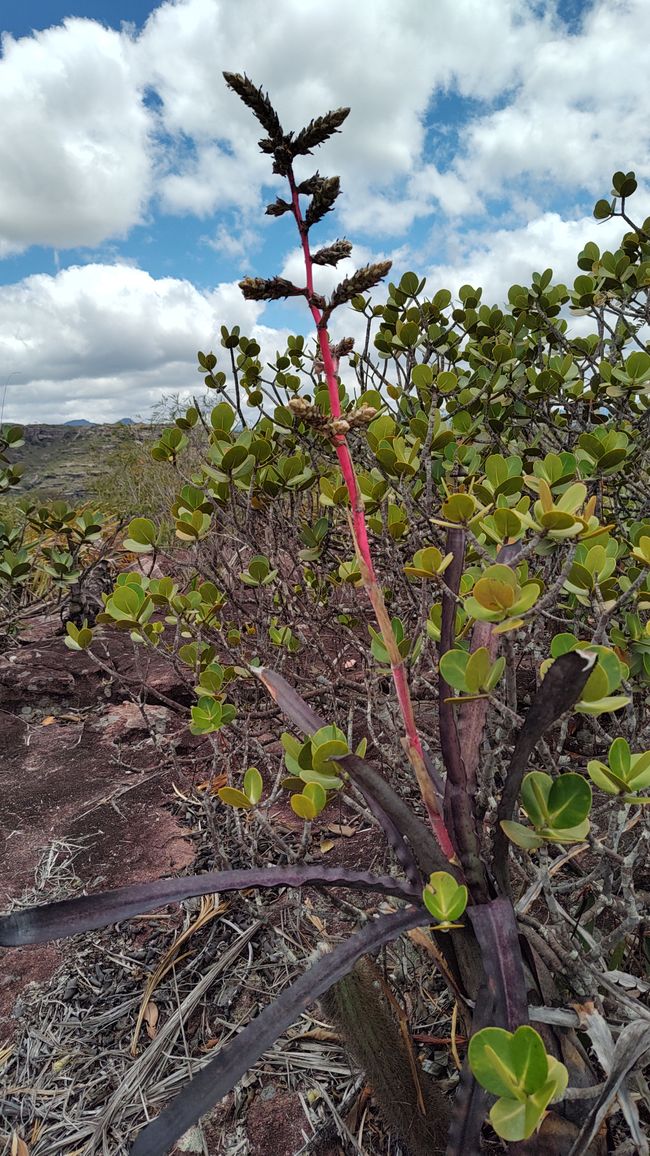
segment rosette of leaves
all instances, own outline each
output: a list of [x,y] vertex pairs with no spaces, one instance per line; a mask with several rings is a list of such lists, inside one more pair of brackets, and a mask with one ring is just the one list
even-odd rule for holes
[[27,515],[28,519],[37,531],[61,535],[67,542],[70,549],[77,551],[84,545],[97,541],[102,535],[105,519],[101,512],[88,509],[80,510],[68,506],[64,501],[52,503],[49,507],[42,507]]
[[425,906],[436,922],[436,931],[448,931],[461,926],[457,921],[464,912],[468,901],[468,888],[463,884],[459,884],[455,878],[448,872],[440,871],[430,874],[429,879],[423,890],[423,898]]
[[[303,743],[287,732],[281,734],[281,740],[285,753],[285,765],[291,777],[282,782],[287,789],[309,782],[319,782],[327,791],[340,788],[343,782],[340,769],[336,764],[336,759],[350,752],[345,735],[337,726],[326,726],[317,731],[312,737]],[[364,739],[357,749],[358,754],[364,754],[366,744]]]
[[480,698],[489,695],[499,683],[505,669],[506,660],[503,655],[492,661],[487,647],[481,647],[472,652],[458,648],[453,648],[442,655],[439,665],[440,673],[447,684],[463,692],[462,698],[450,700],[454,701],[462,701],[467,698]]
[[530,504],[529,496],[523,495],[515,506],[509,506],[505,498],[500,497],[496,499],[497,507],[494,511],[481,517],[479,527],[476,527],[479,538],[499,545],[517,540],[523,536],[525,528],[520,514],[524,514],[528,511]]
[[263,779],[257,767],[251,766],[246,770],[241,789],[225,786],[219,789],[217,793],[220,800],[230,806],[241,809],[250,810],[260,801],[263,790]]
[[607,389],[608,396],[618,396],[628,390],[636,391],[650,380],[650,354],[643,350],[634,350],[625,360],[622,366],[613,366],[609,373],[610,380],[613,384]]
[[55,586],[65,587],[77,581],[81,574],[81,569],[72,553],[66,550],[62,550],[55,547],[43,547],[42,554],[44,560],[40,563],[43,571],[52,577]]
[[269,639],[274,646],[288,650],[291,653],[295,653],[301,649],[301,645],[300,641],[294,634],[290,626],[279,624],[278,619],[274,617],[271,620],[268,630]]
[[298,552],[298,558],[304,562],[311,562],[316,561],[321,557],[324,545],[329,529],[329,519],[324,516],[315,521],[312,525],[304,524],[300,531],[300,537],[306,548]]
[[[583,477],[609,476],[623,469],[633,450],[628,433],[614,429],[598,428],[592,431],[580,434],[577,443],[576,457]],[[647,360],[650,364],[650,356],[646,354]]]
[[576,712],[594,716],[615,711],[627,705],[630,701],[629,696],[611,693],[619,688],[623,680],[629,677],[629,668],[619,658],[612,648],[587,642],[580,642],[573,634],[565,633],[554,636],[550,647],[551,659],[543,661],[540,672],[543,677],[554,659],[567,652],[576,649],[594,651],[598,654],[598,660],[591,673],[579,701],[574,708]]
[[[215,647],[203,641],[193,641],[179,647],[178,654],[179,659],[199,674],[214,662],[215,655]],[[203,689],[200,693],[207,693]]]
[[409,526],[408,520],[405,510],[394,502],[390,501],[386,504],[383,518],[376,514],[367,516],[367,526],[376,534],[381,535],[384,531],[384,525],[393,540],[399,540],[408,532]]
[[472,493],[466,492],[457,492],[448,496],[441,506],[442,518],[431,519],[437,524],[444,527],[453,527],[459,525],[470,526],[488,512],[487,508],[481,506]]
[[344,506],[348,501],[347,488],[339,472],[335,470],[330,477],[321,477],[319,480],[319,504],[326,507]]
[[495,504],[499,498],[507,500],[508,504],[514,504],[521,495],[524,484],[522,458],[516,455],[506,458],[500,454],[492,454],[486,459],[484,467],[485,472],[484,477],[475,483],[474,491],[482,503],[486,506]]
[[396,435],[390,438],[383,438],[377,446],[376,457],[388,475],[399,478],[411,477],[417,473],[420,467],[419,451],[422,443],[420,438],[413,438]]
[[360,470],[357,476],[357,480],[366,512],[370,515],[374,514],[380,507],[382,500],[386,497],[389,487],[388,480],[374,467],[369,471]]
[[232,722],[237,713],[235,706],[211,695],[202,695],[196,705],[192,706],[190,730],[193,735],[205,735],[213,733]]
[[533,828],[511,820],[502,820],[501,826],[508,838],[518,846],[526,850],[536,850],[546,842],[564,844],[585,841],[590,825],[587,817],[591,808],[592,794],[590,785],[581,775],[571,772],[563,774],[554,779],[545,772],[533,771],[524,776],[521,792],[521,804]]
[[[225,668],[218,663],[210,662],[201,670],[198,685],[195,689],[196,696],[208,696],[220,699],[223,687],[229,683],[236,675],[235,668],[231,666]],[[204,658],[208,657],[209,651],[203,654]]]
[[416,551],[411,563],[403,568],[406,575],[413,578],[432,579],[442,575],[453,560],[453,554],[447,553],[444,557],[439,549],[433,545]]
[[[285,754],[285,765],[290,775],[282,781],[283,787],[293,792],[290,802],[294,812],[307,821],[314,820],[327,803],[327,792],[340,789],[343,784],[340,768],[336,765],[336,758],[350,753],[346,737],[340,729],[333,725],[321,728],[310,739],[303,743],[287,732],[282,734],[281,739]],[[365,753],[366,741],[362,740],[355,752],[361,756]]]
[[562,1098],[568,1083],[568,1073],[565,1066],[546,1052],[541,1037],[532,1027],[523,1024],[514,1032],[494,1027],[485,1028],[473,1034],[468,1047],[468,1060],[472,1073],[480,1085],[497,1098],[489,1113],[489,1119],[497,1135],[510,1142],[526,1140],[541,1126],[549,1104]]
[[343,582],[357,587],[363,584],[358,559],[354,558],[340,563],[337,571],[339,579]]
[[93,640],[93,631],[89,628],[87,620],[84,619],[82,627],[78,628],[71,620],[66,623],[66,636],[64,639],[64,643],[68,649],[75,651],[82,651],[87,649],[91,644]]
[[590,546],[581,542],[576,549],[573,563],[563,587],[573,594],[581,605],[590,606],[593,593],[597,587],[605,605],[614,602],[617,596],[617,582],[611,579],[616,569],[618,554],[618,544],[612,539],[606,538],[604,543],[599,542]]
[[278,573],[278,569],[272,569],[268,558],[263,555],[255,555],[250,561],[246,570],[239,573],[240,580],[245,584],[252,587],[261,587],[270,585],[274,580]]
[[516,571],[505,565],[497,563],[486,568],[475,583],[471,594],[464,599],[464,609],[472,618],[495,623],[495,633],[502,633],[522,626],[524,620],[521,615],[526,614],[535,604],[541,594],[541,584],[537,579],[525,580],[521,585]]
[[559,497],[555,499],[550,487],[544,478],[535,479],[528,476],[527,481],[530,487],[538,490],[540,497],[533,505],[532,513],[522,514],[523,523],[536,533],[543,534],[551,543],[568,538],[577,537],[584,539],[602,532],[599,521],[595,515],[596,501],[595,496],[587,500],[587,488],[582,482],[576,482],[565,489]]
[[145,578],[138,573],[128,572],[119,575],[113,591],[106,599],[104,609],[97,617],[97,623],[109,623],[118,630],[130,631],[133,640],[142,641],[143,636],[153,643],[164,628],[162,623],[149,623],[155,608],[154,601],[149,595]]
[[[208,477],[221,484],[232,484],[241,489],[247,489],[250,483],[252,475],[257,463],[255,455],[251,451],[251,440],[250,431],[244,431],[235,441],[225,440],[220,437],[213,440],[208,451],[208,462],[204,464],[204,471]],[[221,410],[221,405],[216,409]]]
[[175,520],[176,536],[182,541],[195,542],[205,537],[211,529],[213,505],[211,501],[207,500],[202,490],[192,485],[185,485],[171,508],[171,513]]
[[154,460],[175,465],[178,455],[188,446],[188,439],[181,429],[174,427],[163,430],[159,438],[150,451]]
[[567,451],[557,454],[550,452],[546,454],[544,458],[537,459],[533,464],[533,475],[526,475],[525,481],[532,488],[536,488],[536,480],[540,479],[546,481],[549,487],[563,487],[575,480],[577,469],[577,463],[575,455]]
[[32,569],[32,556],[25,547],[15,551],[5,548],[0,556],[0,579],[10,586],[15,586],[25,582]]
[[650,786],[650,751],[632,753],[626,738],[618,737],[610,745],[606,764],[599,760],[590,760],[587,765],[587,771],[593,783],[608,795],[616,796],[627,804],[640,805],[650,804],[650,796],[637,796],[637,792]]
[[[178,416],[175,420],[175,425],[182,430],[188,430],[195,427],[199,419],[199,411],[194,405],[187,408],[184,416]],[[200,358],[201,354],[198,355]]]

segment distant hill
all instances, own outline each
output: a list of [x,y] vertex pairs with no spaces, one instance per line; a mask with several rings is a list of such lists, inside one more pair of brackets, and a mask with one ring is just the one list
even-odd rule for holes
[[12,493],[17,497],[28,494],[45,499],[64,498],[71,502],[87,500],[92,494],[94,484],[110,468],[107,463],[113,453],[131,439],[142,441],[151,434],[148,426],[139,426],[130,420],[102,425],[90,422],[85,419],[75,419],[65,423],[25,425],[24,430],[25,445],[11,452],[11,460],[24,465],[24,478]]
[[[105,423],[96,423],[83,418],[79,419],[72,419],[61,424],[70,427],[87,427]],[[109,424],[124,425],[130,426],[131,425],[137,424],[131,417],[126,417]]]

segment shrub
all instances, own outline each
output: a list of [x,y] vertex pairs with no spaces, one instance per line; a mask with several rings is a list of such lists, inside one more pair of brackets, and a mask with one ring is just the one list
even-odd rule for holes
[[[353,271],[325,297],[314,286],[314,266],[335,266],[352,251],[346,240],[311,249],[312,230],[331,211],[339,192],[338,178],[298,177],[293,164],[340,130],[348,110],[327,113],[296,134],[284,132],[267,96],[246,78],[226,73],[226,81],[256,116],[266,134],[259,144],[289,188],[266,212],[294,216],[305,258],[305,283],[247,277],[240,286],[248,299],[305,298],[316,328],[316,348],[295,336],[267,367],[256,342],[222,325],[225,370],[214,353],[198,353],[200,373],[221,399],[206,415],[195,404],[161,433],[151,453],[182,480],[170,510],[186,562],[181,578],[122,574],[101,619],[189,667],[197,689],[191,729],[207,736],[244,723],[252,686],[264,687],[298,734],[283,739],[293,809],[309,823],[337,792],[357,788],[382,829],[403,877],[294,865],[169,880],[15,913],[1,920],[0,942],[8,946],[78,933],[191,895],[248,887],[348,886],[384,893],[402,904],[324,954],[209,1063],[135,1142],[133,1156],[161,1153],[202,1113],[224,1095],[306,1005],[323,995],[390,1118],[414,1151],[475,1152],[488,1111],[492,1126],[508,1143],[525,1140],[541,1127],[556,1152],[587,1151],[618,1092],[634,1142],[641,1134],[638,1108],[624,1084],[649,1042],[625,986],[638,969],[643,907],[648,728],[650,523],[647,516],[650,355],[642,340],[650,281],[650,221],[635,226],[627,213],[634,174],[614,174],[612,201],[597,203],[595,216],[620,215],[629,227],[615,253],[585,245],[573,287],[556,284],[549,268],[510,290],[508,309],[486,304],[474,286],[425,294],[425,281],[407,271],[376,304],[368,294],[390,273],[387,261]],[[406,1052],[395,1066],[385,1007],[360,959],[410,928],[431,924],[441,975],[459,1001],[472,1038],[454,1104],[433,1087],[435,1129],[421,1097],[417,1069],[405,1090]],[[326,719],[291,685],[293,665],[316,688],[324,667],[335,676],[341,709]],[[355,749],[343,725],[354,685],[361,690],[373,747]],[[222,804],[253,810],[263,803],[259,778],[248,768],[241,784],[222,789]],[[159,525],[139,516],[126,531],[129,549],[161,558]],[[203,421],[210,432],[205,456],[189,477],[182,468],[190,431]],[[331,314],[348,303],[361,341],[329,339]],[[619,1031],[617,1046],[604,1057],[604,1018],[584,1001],[606,991],[606,1017]],[[571,336],[566,311],[590,317],[594,329],[586,336]],[[607,1073],[605,1084],[573,1029],[580,1023]],[[407,761],[421,802],[390,771]],[[352,687],[340,674],[346,653],[359,678]],[[632,838],[626,831],[627,807],[636,805]],[[571,1092],[593,1084],[593,1104]],[[413,706],[437,699],[437,721],[430,712]],[[590,908],[588,928],[580,926],[582,903]],[[530,914],[535,902],[545,903],[546,917]],[[581,1005],[559,1014],[552,1003]]]

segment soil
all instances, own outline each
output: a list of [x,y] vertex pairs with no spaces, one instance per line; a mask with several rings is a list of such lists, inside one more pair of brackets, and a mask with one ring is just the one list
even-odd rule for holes
[[[188,687],[157,655],[146,669],[148,689],[140,705],[125,693],[140,682],[143,658],[126,635],[108,634],[105,639],[117,677],[105,673],[88,654],[67,650],[54,618],[25,630],[17,646],[0,657],[0,796],[0,908],[6,910],[170,875],[220,867],[203,821],[197,788],[215,772],[212,746],[188,733]],[[4,951],[0,995],[0,1042],[13,1054],[14,1080],[22,1085],[24,1062],[46,1100],[34,1093],[33,1108],[10,1100],[7,1119],[43,1120],[57,1138],[55,1061],[62,1054],[87,1052],[81,1025],[97,1016],[109,1025],[99,1037],[114,1055],[121,1049],[121,1072],[129,1075],[128,1038],[135,1016],[119,1017],[119,1000],[140,1001],[145,979],[186,923],[177,906],[90,936]],[[307,1144],[315,1156],[336,1156],[341,1150],[326,1101],[317,1095],[313,1104],[299,1094],[301,1068],[324,1087],[333,1104],[348,1096],[351,1078],[345,1053],[330,1031],[328,1045],[289,1043],[299,1057],[298,1077],[290,1076],[281,1041],[272,1063],[259,1065],[210,1115],[181,1139],[172,1154],[293,1156]],[[238,927],[262,911],[265,943],[260,945],[259,960],[277,959],[274,986],[286,983],[288,967],[274,945],[288,943],[301,963],[324,932],[335,936],[349,931],[354,911],[310,888],[300,898],[290,893],[227,901]],[[323,857],[327,864],[385,871],[388,858],[383,839],[349,807],[332,807],[313,826],[307,860]],[[241,1024],[268,1000],[269,972],[254,970],[190,1016],[183,1030],[195,1053],[211,1049],[231,1021]],[[274,829],[297,848],[305,828],[283,797],[268,814]],[[232,866],[246,866],[248,852],[232,828],[233,812],[222,807],[224,853]],[[127,1152],[132,1120],[142,1122],[139,1094],[109,1145],[110,1154]],[[275,775],[281,752],[267,719],[259,721],[259,739]],[[173,1014],[179,995],[163,983],[155,994],[162,1024]],[[201,976],[190,960],[175,972],[181,993],[187,996]],[[271,862],[277,849],[254,845],[250,853],[260,862]],[[47,1133],[33,1145],[34,1156],[49,1156]],[[98,1108],[79,1102],[78,1118],[93,1120]],[[300,1063],[303,1048],[315,1048],[313,1065]],[[222,1027],[209,1027],[222,1004],[225,1016]],[[303,1027],[321,1033],[320,1021],[303,1019]],[[108,1151],[92,1145],[78,1150],[88,1156]],[[202,949],[214,954],[196,935],[198,970]],[[378,1130],[371,1110],[367,1127]],[[359,1091],[348,1106],[359,1106]],[[156,1099],[152,1115],[163,1105]]]

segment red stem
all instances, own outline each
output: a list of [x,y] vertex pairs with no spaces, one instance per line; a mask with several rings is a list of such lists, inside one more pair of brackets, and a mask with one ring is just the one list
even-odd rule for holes
[[[332,439],[351,503],[353,534],[356,549],[362,564],[362,576],[383,637],[389,651],[396,651],[396,644],[376,576],[369,542],[362,497],[345,434],[341,432]],[[391,670],[397,697],[405,728],[407,751],[415,772],[435,835],[447,859],[457,862],[456,852],[442,817],[439,796],[426,769],[421,741],[416,727],[410,695],[402,660],[394,661],[391,656]],[[337,366],[330,347],[327,325],[323,323],[321,311],[314,300],[313,267],[307,228],[303,220],[298,192],[292,170],[288,175],[294,215],[300,235],[306,274],[306,296],[316,327],[319,346],[328,389],[331,415],[334,419],[340,418],[341,410],[337,378]]]

